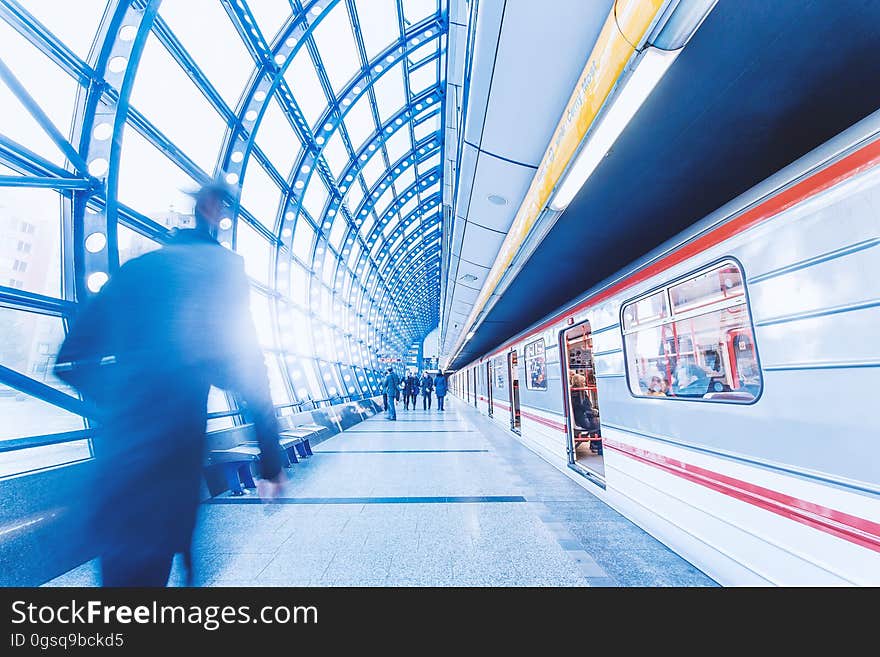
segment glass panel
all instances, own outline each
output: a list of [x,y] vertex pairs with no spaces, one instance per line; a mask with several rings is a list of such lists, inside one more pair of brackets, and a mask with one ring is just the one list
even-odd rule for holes
[[434,153],[433,155],[418,163],[418,171],[420,176],[422,176],[426,173],[440,164],[440,158],[439,153]]
[[385,143],[386,150],[388,155],[389,161],[393,164],[397,162],[412,149],[412,143],[408,131],[405,126],[397,130]]
[[333,174],[335,179],[339,180],[348,165],[350,161],[350,156],[345,146],[341,136],[341,130],[336,130],[328,140],[323,150],[323,154]]
[[263,284],[268,286],[269,276],[269,267],[271,259],[271,248],[269,242],[258,232],[244,221],[240,219],[237,224],[236,231],[236,251],[243,257],[246,275]]
[[289,3],[285,0],[259,0],[255,2],[252,1],[247,3],[265,39],[271,43],[276,34],[286,18],[290,15],[291,11]]
[[437,62],[433,60],[411,71],[409,78],[410,88],[410,93],[414,95],[419,94],[437,83]]
[[[59,318],[8,309],[0,309],[0,364],[71,395],[75,392],[53,375],[54,359],[64,335],[62,322]],[[65,432],[84,428],[83,418],[0,383],[0,440]],[[0,476],[89,457],[88,443],[83,440],[76,443],[14,452],[0,455]]]
[[291,89],[295,100],[310,126],[314,126],[327,106],[327,99],[307,48],[302,48],[294,58],[284,76]]
[[317,363],[310,359],[303,362],[303,365],[306,376],[308,387],[304,394],[299,394],[300,398],[307,397],[314,399],[321,399],[325,396],[323,390],[316,372]]
[[345,115],[344,123],[351,142],[355,152],[359,152],[367,139],[376,132],[376,127],[370,107],[369,95],[364,92],[360,97],[351,107]]
[[0,307],[0,365],[11,369],[72,396],[77,396],[75,391],[54,375],[53,370],[56,355],[65,336],[63,323],[60,318],[51,316]]
[[381,151],[377,150],[363,166],[361,170],[361,174],[368,188],[372,188],[387,169]]
[[284,178],[289,179],[294,165],[302,150],[302,142],[283,112],[277,100],[273,99],[266,108],[256,133],[256,142],[260,149],[269,159]]
[[259,343],[265,347],[272,347],[274,343],[272,328],[272,319],[269,300],[267,296],[256,290],[251,290],[250,299],[250,309],[256,330]]
[[162,133],[170,139],[204,171],[211,173],[216,165],[219,147],[226,130],[226,123],[156,37],[151,34],[147,40],[137,71],[131,97],[131,104],[143,113]]
[[415,181],[415,168],[411,166],[403,170],[398,176],[395,183],[400,189],[406,189],[412,185]]
[[398,13],[395,0],[357,0],[356,6],[358,19],[368,60],[373,60],[377,54],[400,38]]
[[314,229],[302,215],[296,223],[292,247],[293,253],[305,263],[311,264],[312,260],[312,246],[314,241],[315,235]]
[[56,191],[43,189],[0,187],[0,285],[55,297],[61,296],[61,197]]
[[340,3],[331,10],[328,16],[324,17],[314,32],[314,39],[317,46],[322,63],[334,92],[338,93],[348,81],[352,79],[357,71],[361,69],[361,61],[354,38],[351,21],[345,3]]
[[661,290],[647,297],[630,304],[625,305],[623,309],[623,330],[626,331],[635,327],[657,321],[667,317],[669,313],[668,308],[666,290]]
[[438,6],[437,0],[403,0],[403,12],[405,20],[412,25],[438,12]]
[[440,128],[440,116],[439,113],[427,119],[414,127],[414,134],[416,139],[420,142],[430,135],[437,132]]
[[[0,478],[50,467],[72,463],[90,458],[89,440],[79,440],[72,442],[38,447],[4,453],[0,453]],[[66,413],[34,398],[32,410],[41,421],[44,416],[49,423],[62,424],[53,414]],[[0,385],[0,407],[5,407],[3,389]],[[23,400],[19,403],[29,403]],[[45,416],[38,414],[46,412]],[[16,436],[6,436],[11,439]]]
[[300,266],[294,263],[290,266],[291,284],[291,298],[298,304],[304,307],[308,305],[308,291],[309,273]]
[[230,410],[228,400],[224,391],[211,385],[209,391],[207,407],[209,413],[218,412],[222,412]]
[[[227,14],[216,0],[188,0],[184,2],[163,2],[160,7],[160,14],[202,71],[230,107],[235,108],[248,78],[254,69],[255,63]],[[195,15],[199,20],[192,20]]]
[[339,250],[343,239],[345,236],[348,223],[341,213],[336,215],[330,235],[330,242],[333,247]]
[[291,323],[292,339],[291,346],[297,353],[312,356],[311,335],[311,320],[303,313],[294,309],[292,312],[292,325]]
[[269,352],[264,352],[264,361],[266,365],[269,383],[270,393],[273,403],[277,405],[289,403],[290,399],[280,368],[277,356]]
[[412,51],[408,57],[408,61],[410,65],[410,70],[413,71],[413,65],[417,64],[436,52],[438,48],[438,38],[428,40],[422,45]]
[[242,205],[246,208],[269,230],[273,230],[278,212],[281,199],[282,192],[274,180],[258,161],[252,158],[245,172],[242,183],[241,200]]
[[[78,83],[33,46],[4,21],[0,19],[0,58],[8,65],[12,72],[63,135],[69,135]],[[0,107],[4,108],[3,117],[0,127],[1,133],[56,164],[62,165],[66,158],[37,122],[24,108],[5,83],[0,82]]]
[[120,165],[118,196],[121,201],[141,213],[151,218],[164,217],[169,211],[192,215],[193,199],[186,193],[198,189],[199,185],[160,151],[129,125],[124,128]]
[[375,205],[377,216],[384,219],[391,204],[394,200],[394,193],[392,188],[388,187],[385,191],[379,198]]
[[320,176],[316,173],[311,176],[308,182],[303,197],[303,206],[317,225],[323,221],[323,216],[324,206],[327,200],[327,188]]
[[58,0],[20,0],[22,5],[57,37],[69,47],[84,61],[88,61],[89,53],[108,0],[77,0],[77,2],[58,2]]
[[742,274],[735,264],[729,262],[669,288],[669,292],[673,313],[678,314],[745,295]]
[[143,254],[156,250],[161,247],[160,243],[143,235],[140,233],[121,224],[117,225],[117,238],[119,258],[120,265]]
[[406,101],[406,97],[402,69],[402,64],[398,64],[382,75],[373,85],[375,92],[380,121],[384,124],[397,112],[402,109]]

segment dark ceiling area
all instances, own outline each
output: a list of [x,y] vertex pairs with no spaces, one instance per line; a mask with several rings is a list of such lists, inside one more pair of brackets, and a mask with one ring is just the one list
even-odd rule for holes
[[494,348],[793,161],[880,108],[880,1],[866,0],[721,0],[614,146],[451,366],[458,368]]

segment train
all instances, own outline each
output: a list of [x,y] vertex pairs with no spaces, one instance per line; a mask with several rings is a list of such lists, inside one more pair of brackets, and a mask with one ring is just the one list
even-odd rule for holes
[[477,410],[723,585],[880,585],[880,228],[880,115],[877,111],[491,351],[450,375],[451,393]]

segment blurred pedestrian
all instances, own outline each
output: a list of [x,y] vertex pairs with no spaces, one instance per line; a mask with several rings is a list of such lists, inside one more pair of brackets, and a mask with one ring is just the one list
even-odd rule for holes
[[220,245],[215,238],[220,221],[227,213],[228,189],[211,183],[195,194],[195,228],[175,231],[163,247],[125,263],[78,313],[56,359],[56,374],[79,390],[84,399],[96,408],[100,427],[93,440],[96,478],[90,489],[94,506],[92,529],[100,557],[104,586],[165,586],[175,552],[184,554],[184,563],[191,563],[190,548],[199,502],[207,417],[207,400],[210,386],[236,391],[245,403],[260,449],[261,492],[270,498],[281,494],[282,458],[274,408],[270,397],[267,373],[249,309],[250,288],[241,257]]

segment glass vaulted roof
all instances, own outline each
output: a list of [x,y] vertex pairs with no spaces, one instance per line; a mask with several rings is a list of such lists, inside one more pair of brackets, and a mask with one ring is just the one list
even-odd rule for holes
[[[237,201],[220,234],[221,243],[241,254],[252,282],[251,309],[263,343],[275,403],[284,410],[314,400],[375,394],[384,356],[399,356],[438,324],[441,227],[442,129],[446,33],[446,0],[0,0],[0,295],[1,367],[23,374],[30,383],[15,384],[40,412],[22,413],[0,440],[46,431],[46,405],[58,416],[53,431],[73,431],[85,427],[73,401],[58,403],[57,390],[73,394],[51,376],[51,356],[63,337],[65,320],[127,260],[159,246],[173,228],[192,223],[192,204],[186,192],[219,177],[236,189]],[[216,426],[232,420],[236,400],[217,391],[210,398]]]

